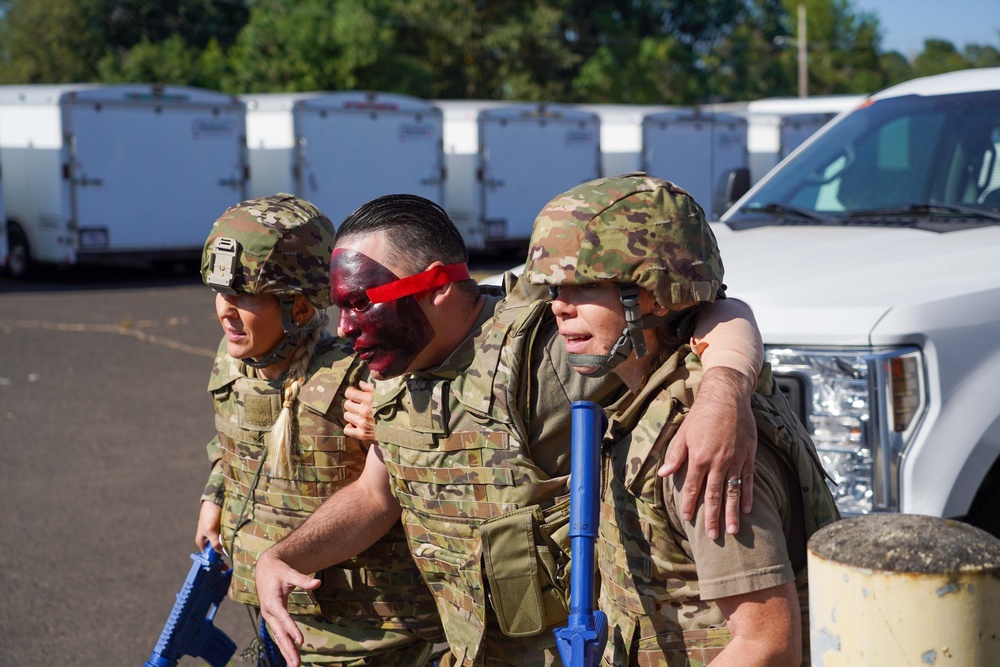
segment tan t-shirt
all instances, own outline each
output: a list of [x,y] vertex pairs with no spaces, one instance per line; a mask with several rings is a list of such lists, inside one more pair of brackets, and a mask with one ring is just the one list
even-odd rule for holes
[[[753,510],[740,516],[740,531],[735,535],[724,534],[714,541],[706,535],[704,502],[699,503],[694,521],[686,521],[680,516],[681,493],[686,467],[675,475],[664,479],[664,491],[670,523],[677,531],[681,546],[695,562],[702,599],[711,600],[766,589],[793,581],[796,572],[805,566],[805,543],[802,501],[797,479],[787,465],[777,454],[766,447],[759,447],[755,461]],[[797,562],[791,563],[789,553]]]

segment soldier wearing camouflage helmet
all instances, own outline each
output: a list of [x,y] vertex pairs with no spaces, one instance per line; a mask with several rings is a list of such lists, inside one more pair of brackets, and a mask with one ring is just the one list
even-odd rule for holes
[[[347,342],[328,334],[326,309],[330,306],[329,261],[335,237],[333,224],[312,204],[295,196],[281,194],[242,202],[229,208],[214,224],[204,247],[201,272],[204,282],[216,291],[216,311],[225,335],[219,347],[209,385],[214,400],[217,434],[208,447],[213,467],[203,498],[196,539],[199,549],[208,541],[232,557],[234,573],[229,595],[255,612],[259,604],[252,571],[260,554],[300,524],[324,500],[361,473],[367,453],[371,426],[347,423],[343,406],[353,401],[370,404],[370,395],[355,388],[369,376]],[[441,631],[432,600],[416,568],[409,564],[402,528],[398,526],[369,549],[316,575],[323,581],[315,591],[295,591],[288,606],[304,636],[302,655],[311,664],[420,666],[426,664]],[[265,651],[257,651],[258,663],[265,664]]]
[[[699,391],[705,372],[692,336],[692,317],[702,305],[722,296],[722,259],[701,207],[679,186],[640,173],[587,182],[552,200],[537,217],[524,276],[531,282],[550,286],[554,294],[552,307],[570,364],[581,374],[615,373],[630,391],[607,410],[611,418],[604,449],[598,553],[601,581],[600,606],[608,616],[610,631],[604,665],[703,665],[718,657],[740,665],[809,664],[805,545],[809,535],[839,517],[813,444],[778,389],[767,364],[759,374],[752,402],[759,443],[754,474],[755,503],[737,533],[710,540],[704,532],[704,510],[688,521],[679,512],[685,470],[661,479],[656,472]],[[728,493],[738,494],[743,480],[737,476],[727,481]]]
[[[561,664],[552,629],[566,622],[570,550],[568,516],[570,402],[577,399],[612,401],[622,387],[616,377],[586,378],[570,371],[544,291],[508,275],[506,295],[471,280],[467,265],[468,254],[458,230],[438,204],[413,195],[388,195],[361,206],[340,226],[331,272],[334,304],[340,308],[339,328],[378,379],[373,400],[378,445],[359,480],[328,500],[302,527],[260,557],[256,574],[264,615],[285,656],[294,656],[297,630],[288,617],[281,596],[293,587],[313,585],[304,573],[344,559],[402,516],[411,552],[434,595],[450,647],[440,665],[541,667]],[[749,394],[717,396],[716,415],[728,415],[744,404],[749,413]],[[708,430],[721,442],[731,435],[717,418]]]

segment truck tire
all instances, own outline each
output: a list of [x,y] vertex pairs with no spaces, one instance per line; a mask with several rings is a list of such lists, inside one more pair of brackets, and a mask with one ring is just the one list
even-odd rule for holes
[[1000,482],[1000,461],[997,461],[985,478],[974,500],[966,518],[966,522],[988,532],[1000,539],[1000,491],[997,486]]
[[15,279],[29,278],[35,265],[31,257],[30,247],[26,235],[17,223],[11,222],[8,225],[8,236],[9,254],[8,267],[9,275]]

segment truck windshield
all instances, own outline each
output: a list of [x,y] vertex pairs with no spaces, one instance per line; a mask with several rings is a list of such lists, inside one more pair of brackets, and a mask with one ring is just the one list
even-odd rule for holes
[[[876,100],[845,117],[779,171],[726,219],[728,223],[784,224],[878,224],[881,217],[924,219],[931,217],[946,218],[953,223],[962,218],[985,224],[995,224],[1000,210],[1000,90],[928,97],[913,95]],[[816,214],[811,219],[802,213]]]

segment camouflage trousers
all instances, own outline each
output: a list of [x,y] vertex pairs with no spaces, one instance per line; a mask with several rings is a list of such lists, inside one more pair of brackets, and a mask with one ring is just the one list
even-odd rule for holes
[[[434,641],[441,639],[440,628],[429,634],[416,631],[372,628],[357,626],[347,626],[329,622],[322,617],[293,614],[293,619],[305,638],[299,652],[303,665],[334,665],[341,667],[427,667],[434,656]],[[259,610],[254,609],[255,615],[259,617]]]
[[[474,664],[479,667],[562,667],[563,664],[556,647],[554,633],[555,626],[547,628],[539,635],[527,637],[510,637],[503,634],[496,625],[491,624],[482,642],[482,647]],[[454,655],[449,652],[443,655],[439,663],[439,667],[460,667],[460,663],[456,660]]]
[[727,627],[686,631],[643,638],[627,642],[620,632],[620,628],[610,628],[609,640],[601,663],[607,667],[704,667],[720,654],[731,640],[731,634]]

